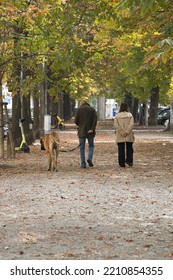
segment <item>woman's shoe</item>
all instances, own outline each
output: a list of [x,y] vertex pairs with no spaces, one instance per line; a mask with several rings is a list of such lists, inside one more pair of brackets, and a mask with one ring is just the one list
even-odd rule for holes
[[126,161],[126,165],[127,163],[131,168],[133,165],[133,163],[130,163]]

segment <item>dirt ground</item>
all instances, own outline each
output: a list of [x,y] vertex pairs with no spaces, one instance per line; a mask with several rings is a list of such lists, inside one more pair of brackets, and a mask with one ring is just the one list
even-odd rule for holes
[[[15,159],[5,159],[0,161],[0,260],[43,259],[47,260],[60,259],[101,259],[150,259],[173,259],[173,135],[159,130],[135,129],[134,160],[134,167],[119,168],[117,161],[117,147],[115,143],[115,135],[111,126],[106,128],[99,125],[95,141],[94,164],[93,168],[80,169],[79,148],[71,152],[60,152],[58,162],[59,169],[56,173],[47,171],[48,164],[45,152],[40,150],[40,145],[30,145],[30,154],[17,153]],[[72,127],[68,127],[63,131],[59,131],[61,142],[61,150],[68,150],[74,148],[78,145],[76,130]]]

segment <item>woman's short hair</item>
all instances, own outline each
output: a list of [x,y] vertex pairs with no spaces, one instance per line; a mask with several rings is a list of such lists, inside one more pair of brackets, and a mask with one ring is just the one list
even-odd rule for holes
[[123,112],[128,112],[128,105],[125,103],[121,103],[120,108],[120,110],[118,111]]

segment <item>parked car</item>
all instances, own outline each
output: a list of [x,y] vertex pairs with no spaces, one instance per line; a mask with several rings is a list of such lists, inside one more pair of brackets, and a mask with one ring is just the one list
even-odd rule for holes
[[4,124],[3,127],[4,138],[8,137],[7,136],[8,129],[7,125]]
[[158,119],[157,117],[158,123],[158,125],[166,125],[170,119],[170,108],[164,108],[166,109],[159,110],[158,115]]

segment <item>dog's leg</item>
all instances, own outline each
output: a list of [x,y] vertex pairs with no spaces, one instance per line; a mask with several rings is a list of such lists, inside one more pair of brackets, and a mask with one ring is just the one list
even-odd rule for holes
[[52,154],[53,166],[53,170],[57,171],[57,163],[58,149],[59,148],[57,143],[54,141],[52,150]]
[[55,171],[57,171],[57,163],[58,153],[58,149],[56,149],[55,154]]
[[55,150],[53,150],[52,155],[52,169],[54,172],[55,168]]
[[49,151],[48,157],[49,155],[49,166],[48,171],[51,171],[51,165],[52,161],[51,157],[51,153]]

